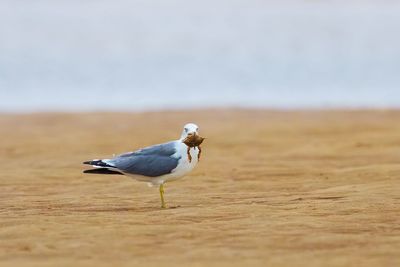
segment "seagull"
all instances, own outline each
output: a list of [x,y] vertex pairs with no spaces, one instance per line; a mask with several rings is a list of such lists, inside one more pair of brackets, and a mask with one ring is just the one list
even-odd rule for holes
[[201,151],[200,147],[190,147],[183,142],[188,137],[198,136],[199,127],[193,123],[189,123],[184,126],[180,139],[173,141],[144,148],[135,151],[122,154],[110,159],[97,159],[83,162],[83,164],[92,165],[94,169],[84,170],[84,173],[97,174],[110,174],[125,175],[133,178],[136,180],[146,182],[151,186],[159,186],[159,190],[161,199],[161,208],[166,208],[164,197],[164,183],[181,178],[193,170],[198,162]]

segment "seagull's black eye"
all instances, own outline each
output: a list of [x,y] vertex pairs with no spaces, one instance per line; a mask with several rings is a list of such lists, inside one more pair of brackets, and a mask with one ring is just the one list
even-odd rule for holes
[[198,129],[200,128],[196,128],[196,131],[200,130]]
[[188,128],[184,128],[185,132],[188,132],[189,131]]

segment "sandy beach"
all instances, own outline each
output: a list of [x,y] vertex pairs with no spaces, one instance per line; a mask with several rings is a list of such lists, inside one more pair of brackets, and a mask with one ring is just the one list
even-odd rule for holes
[[[111,113],[85,113],[79,114],[49,113],[18,115],[0,114],[0,187],[0,266],[318,266],[400,266],[400,111],[297,111],[283,112],[263,110],[199,110],[187,112]],[[184,179],[165,185],[167,204],[176,208],[160,210],[158,189],[122,176],[84,175],[82,161],[99,157],[105,157],[178,138],[183,125],[191,120],[200,126],[201,134],[207,138],[203,146],[202,160],[193,173]]]

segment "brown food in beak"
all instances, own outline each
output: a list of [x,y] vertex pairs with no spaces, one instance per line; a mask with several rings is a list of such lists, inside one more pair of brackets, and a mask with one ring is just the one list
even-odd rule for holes
[[186,145],[190,147],[194,147],[198,146],[202,143],[205,138],[202,137],[198,135],[188,135],[182,142],[186,144]]
[[192,158],[190,154],[190,149],[193,147],[198,147],[199,151],[198,158],[198,160],[200,160],[201,150],[200,144],[204,141],[205,138],[195,134],[191,134],[193,135],[188,135],[182,142],[186,144],[188,146],[187,151],[189,162],[191,162]]

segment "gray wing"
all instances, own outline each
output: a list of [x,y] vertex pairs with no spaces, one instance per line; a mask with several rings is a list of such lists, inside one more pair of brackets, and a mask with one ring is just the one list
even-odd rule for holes
[[133,152],[120,155],[112,159],[105,161],[110,165],[111,165],[125,173],[141,175],[152,177],[155,177],[171,173],[171,171],[177,167],[180,157],[176,157],[172,156],[176,153],[175,142],[170,142],[168,143],[162,144],[149,147]]

